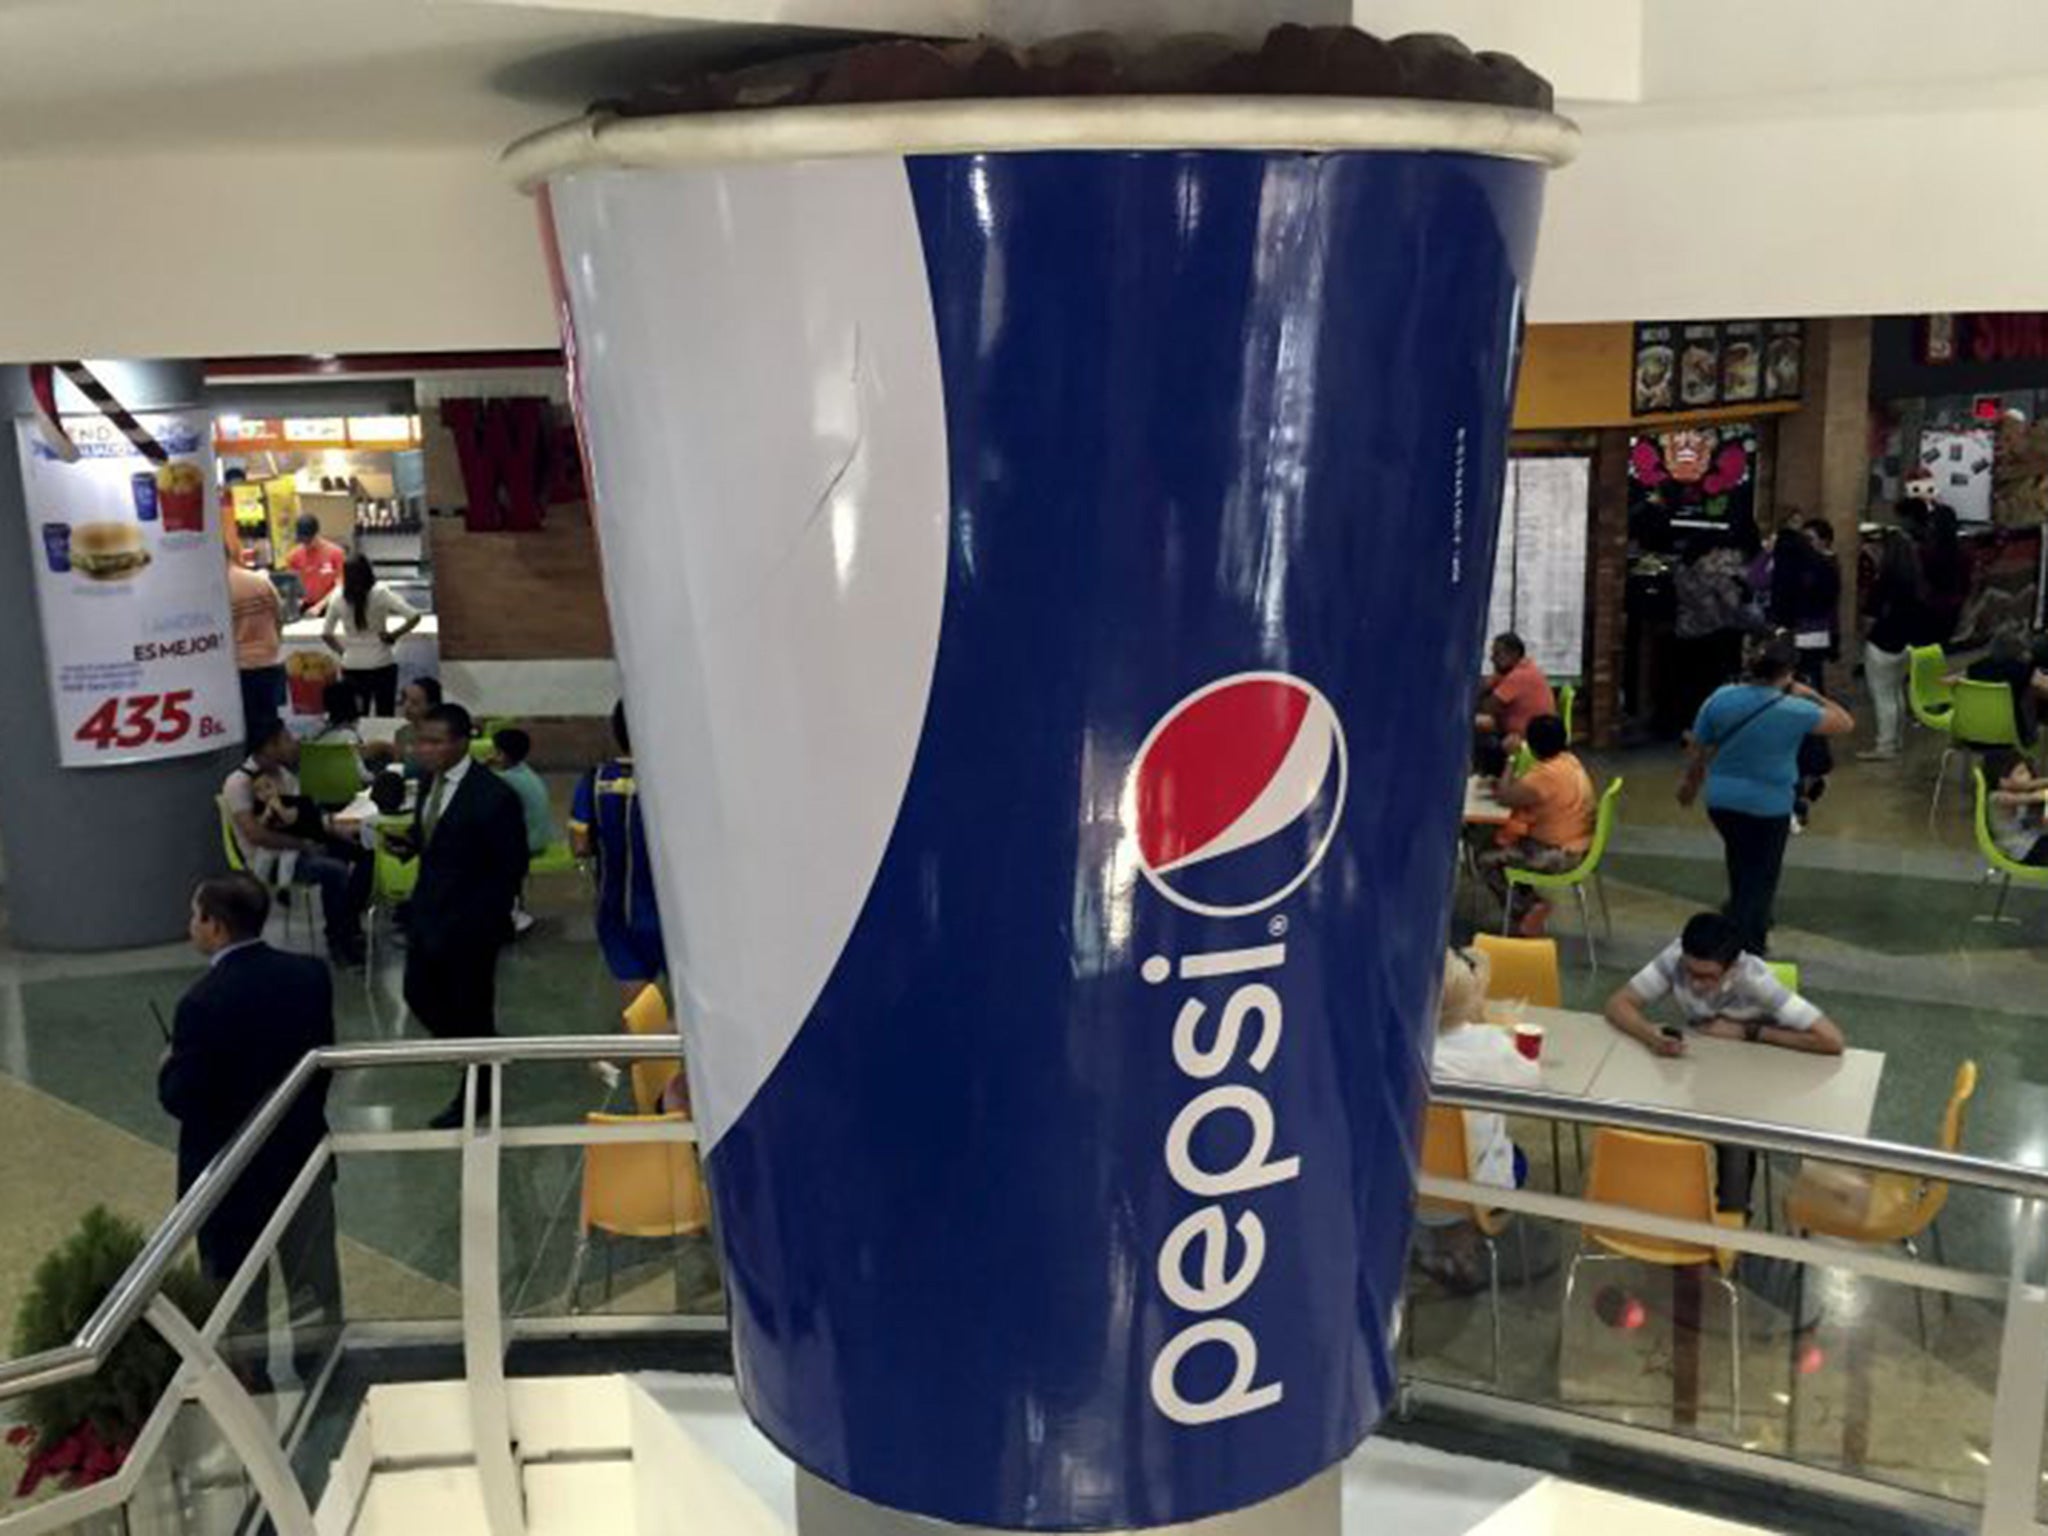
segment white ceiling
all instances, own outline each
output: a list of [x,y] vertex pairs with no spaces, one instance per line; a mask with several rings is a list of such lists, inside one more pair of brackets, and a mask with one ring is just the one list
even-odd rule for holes
[[582,109],[594,95],[673,75],[683,67],[807,41],[810,27],[897,26],[944,11],[915,0],[693,0],[686,15],[634,14],[635,6],[533,5],[414,0],[0,0],[0,155],[44,155],[202,145],[302,143],[498,143]]
[[1529,313],[1539,321],[2048,307],[2048,203],[2028,187],[2048,126],[2048,0],[1763,0],[0,0],[0,201],[12,239],[0,242],[0,359],[547,345],[554,327],[528,206],[504,184],[495,156],[514,137],[579,112],[587,102],[711,62],[825,42],[849,29],[1040,36],[1085,21],[1131,30],[1350,18],[1383,34],[1432,29],[1514,52],[1551,78],[1587,132],[1580,162],[1554,178]]

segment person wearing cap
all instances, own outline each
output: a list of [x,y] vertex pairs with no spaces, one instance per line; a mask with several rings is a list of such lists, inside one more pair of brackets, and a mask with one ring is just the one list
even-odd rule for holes
[[341,546],[325,538],[318,519],[309,513],[297,518],[295,526],[297,544],[287,557],[287,565],[300,579],[303,592],[303,610],[308,613],[317,612],[342,580],[347,553]]

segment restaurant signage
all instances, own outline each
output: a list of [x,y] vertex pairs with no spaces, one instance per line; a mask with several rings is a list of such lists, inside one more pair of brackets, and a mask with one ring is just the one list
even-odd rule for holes
[[64,427],[80,451],[76,462],[64,462],[31,419],[16,424],[37,599],[60,762],[64,767],[100,767],[211,752],[241,738],[243,727],[237,666],[230,630],[224,553],[213,492],[214,460],[210,419],[200,415],[149,415],[141,424],[170,457],[154,465],[104,417],[67,418]]

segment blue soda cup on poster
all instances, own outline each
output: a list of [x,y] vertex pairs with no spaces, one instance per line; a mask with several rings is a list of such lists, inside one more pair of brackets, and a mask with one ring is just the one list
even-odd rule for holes
[[131,492],[138,521],[157,522],[159,514],[158,485],[155,470],[136,471],[130,478]]
[[68,522],[48,521],[41,524],[41,534],[47,567],[54,574],[63,574],[71,571],[71,526]]
[[946,132],[932,103],[902,113],[904,138],[945,152],[889,152],[878,107],[846,129],[796,111],[644,120],[577,126],[530,148],[573,368],[699,1126],[726,1259],[740,1393],[757,1424],[809,1473],[874,1505],[970,1526],[1038,1530],[1123,1529],[1192,1521],[1273,1501],[1342,1461],[1387,1408],[1479,650],[1488,607],[1510,408],[1546,162],[1568,153],[1569,126],[1537,113],[1288,100],[1286,131],[1257,146],[1259,114],[1154,103],[1144,146],[1063,149],[1068,102],[973,102]]

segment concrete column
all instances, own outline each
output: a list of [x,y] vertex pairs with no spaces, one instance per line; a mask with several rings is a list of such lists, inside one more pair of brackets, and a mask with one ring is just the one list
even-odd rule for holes
[[[1341,1524],[1341,1466],[1330,1468],[1284,1494],[1244,1510],[1193,1522],[1151,1528],[1143,1536],[1336,1536]],[[1018,1536],[984,1527],[966,1527],[927,1520],[871,1505],[799,1468],[796,1486],[799,1536]],[[1106,1532],[1102,1536],[1125,1536],[1129,1533]]]
[[1809,322],[1806,365],[1806,394],[1801,409],[1782,419],[1777,438],[1776,502],[1781,519],[1788,508],[1797,507],[1801,517],[1824,517],[1834,529],[1837,555],[1844,576],[1840,620],[1845,639],[1856,634],[1857,618],[1854,574],[1859,550],[1859,526],[1866,509],[1869,467],[1869,398],[1871,323],[1868,317],[1841,317]]
[[[99,950],[175,940],[184,934],[191,883],[221,866],[221,843],[213,800],[241,748],[146,764],[96,769],[60,769],[35,592],[27,508],[12,419],[33,410],[24,368],[0,368],[0,625],[0,721],[0,849],[5,849],[7,926],[12,944],[25,949]],[[102,377],[130,408],[155,410],[187,405],[196,399],[200,380],[197,368],[157,364],[108,368]]]

